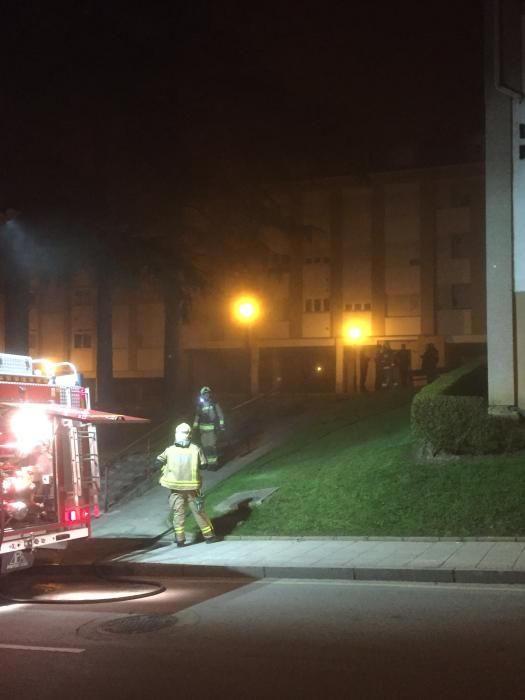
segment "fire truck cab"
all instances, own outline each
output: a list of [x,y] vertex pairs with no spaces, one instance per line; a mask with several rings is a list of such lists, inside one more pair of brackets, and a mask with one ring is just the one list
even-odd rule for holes
[[62,545],[72,540],[89,537],[91,530],[91,518],[99,516],[100,475],[96,428],[97,423],[144,423],[146,419],[94,410],[90,406],[89,389],[79,385],[79,375],[72,363],[53,363],[46,360],[34,360],[30,357],[0,353],[0,575],[32,566],[34,550],[39,547]]

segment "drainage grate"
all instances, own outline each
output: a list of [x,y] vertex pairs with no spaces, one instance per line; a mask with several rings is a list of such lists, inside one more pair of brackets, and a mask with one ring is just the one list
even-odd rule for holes
[[262,505],[267,500],[277,491],[279,487],[271,487],[269,488],[252,490],[235,493],[225,500],[215,506],[216,511],[225,514],[234,511],[243,505],[247,504],[251,508]]

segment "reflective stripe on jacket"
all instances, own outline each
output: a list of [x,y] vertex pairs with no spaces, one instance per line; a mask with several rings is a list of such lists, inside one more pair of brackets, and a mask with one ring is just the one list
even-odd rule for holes
[[182,491],[198,491],[201,486],[200,466],[207,463],[206,459],[201,449],[197,445],[190,443],[189,447],[181,447],[173,444],[156,458],[163,464],[161,477],[158,482],[164,487],[175,490]]
[[198,406],[193,425],[194,429],[199,428],[202,430],[211,430],[216,428],[217,426],[223,429],[225,424],[223,411],[218,403],[212,403],[207,403]]

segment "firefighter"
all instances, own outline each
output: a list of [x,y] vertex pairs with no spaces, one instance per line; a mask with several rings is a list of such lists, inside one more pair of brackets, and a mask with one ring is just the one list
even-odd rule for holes
[[202,480],[200,472],[201,466],[206,466],[206,460],[201,448],[191,442],[191,427],[186,423],[181,423],[175,429],[175,442],[157,457],[156,464],[162,466],[162,474],[158,483],[170,490],[169,502],[174,531],[174,540],[178,547],[185,547],[185,516],[188,505],[207,544],[218,541],[211,522],[204,509],[204,503],[201,491]]
[[214,401],[211,388],[205,385],[200,391],[196,412],[193,424],[193,430],[199,430],[200,443],[207,461],[209,468],[213,470],[218,467],[217,434],[220,429],[221,433],[225,430],[224,415],[220,405]]
[[427,383],[430,383],[436,379],[438,373],[437,369],[439,361],[439,352],[433,343],[428,343],[426,346],[425,352],[420,356],[422,361],[421,368],[427,379]]

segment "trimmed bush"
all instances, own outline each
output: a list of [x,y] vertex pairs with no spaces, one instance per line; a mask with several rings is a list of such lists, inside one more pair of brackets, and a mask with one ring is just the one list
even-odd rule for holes
[[414,435],[420,440],[435,454],[442,452],[457,454],[483,454],[507,452],[525,448],[525,431],[520,423],[510,419],[489,416],[486,395],[486,366],[483,360],[476,360],[445,374],[421,390],[413,399],[411,410],[411,424]]

